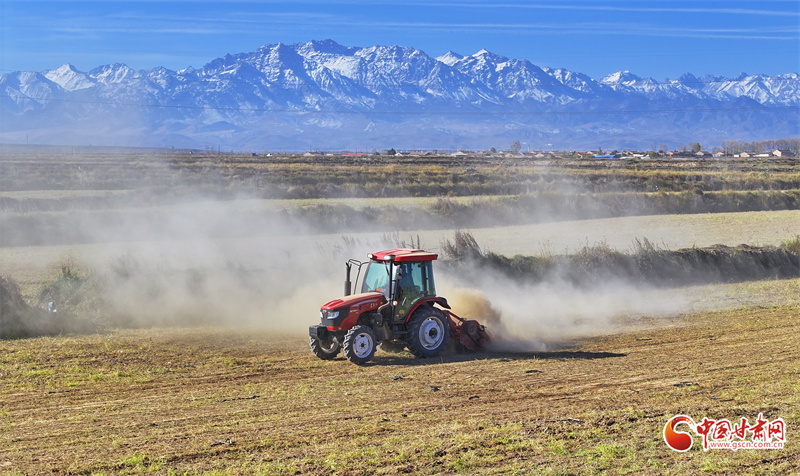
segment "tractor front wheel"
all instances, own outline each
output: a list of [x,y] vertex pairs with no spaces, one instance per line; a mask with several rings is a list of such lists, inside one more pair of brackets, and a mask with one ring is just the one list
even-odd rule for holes
[[445,348],[449,335],[449,328],[447,318],[443,312],[436,308],[432,307],[422,307],[415,312],[410,322],[407,337],[409,350],[416,356],[423,358],[436,356]]
[[325,360],[330,360],[335,358],[339,353],[341,346],[338,341],[337,341],[332,338],[321,340],[314,337],[310,337],[310,347],[313,354],[320,359]]
[[351,362],[358,364],[362,364],[372,359],[376,349],[376,337],[373,331],[370,327],[363,325],[357,325],[348,331],[344,338],[343,347],[345,357]]

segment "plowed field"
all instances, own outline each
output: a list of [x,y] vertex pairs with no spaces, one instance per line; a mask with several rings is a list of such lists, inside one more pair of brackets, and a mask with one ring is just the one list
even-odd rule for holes
[[[7,474],[184,474],[600,474],[796,474],[800,469],[800,448],[797,443],[800,414],[800,306],[790,305],[739,308],[646,321],[647,330],[599,336],[568,343],[551,352],[448,355],[423,361],[406,354],[378,353],[370,364],[358,367],[341,358],[327,363],[313,358],[301,336],[275,336],[263,331],[169,329],[119,332],[106,335],[5,341],[0,356],[0,472]],[[661,433],[668,419],[680,413],[701,419],[784,418],[787,429],[785,448],[769,450],[702,450],[698,436],[691,451],[680,454],[668,448]],[[800,281],[773,282],[783,293],[798,295]]]

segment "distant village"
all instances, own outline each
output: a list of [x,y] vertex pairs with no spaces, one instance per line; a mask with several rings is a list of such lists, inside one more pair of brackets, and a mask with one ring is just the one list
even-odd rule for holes
[[472,151],[468,150],[448,151],[400,150],[389,149],[380,151],[364,152],[334,151],[310,151],[300,154],[307,157],[324,156],[362,157],[367,156],[419,157],[434,156],[465,157],[497,157],[547,159],[554,159],[558,158],[614,160],[649,159],[669,159],[680,160],[699,159],[752,158],[794,158],[798,155],[788,149],[776,149],[770,152],[742,152],[731,154],[720,151],[711,152],[702,150],[697,152],[681,150],[655,152],[650,150],[646,152],[634,150],[613,151],[608,153],[593,151],[498,151],[494,150],[484,151]]
[[318,157],[322,156],[335,157],[457,157],[511,158],[537,160],[571,159],[576,160],[699,160],[714,159],[718,160],[742,158],[747,159],[800,159],[800,137],[796,138],[757,142],[725,141],[721,147],[714,146],[711,151],[703,150],[697,142],[670,151],[662,144],[655,150],[639,150],[629,149],[606,151],[601,149],[585,151],[579,150],[556,150],[550,146],[550,150],[524,150],[516,140],[508,149],[500,150],[493,147],[487,150],[453,149],[401,149],[333,150],[319,149],[303,151],[278,150],[246,151],[224,150],[220,147],[207,146],[203,148],[88,146],[31,145],[25,144],[0,144],[0,152],[29,151],[43,151],[69,153],[93,152],[140,152],[195,155],[203,156],[240,155],[250,155],[254,157],[274,157],[289,156]]
[[800,155],[800,137],[796,138],[750,142],[731,140],[726,140],[719,146],[714,146],[710,151],[706,150],[697,142],[683,144],[676,150],[669,150],[665,144],[653,144],[653,149],[644,151],[628,149],[605,152],[600,148],[593,151],[567,150],[555,150],[551,144],[547,144],[550,150],[523,150],[523,143],[517,140],[513,141],[507,150],[499,150],[493,147],[487,150],[479,151],[465,149],[433,150],[399,150],[391,149],[364,151],[342,151],[332,152],[319,150],[304,152],[305,156],[335,155],[340,156],[407,156],[411,157],[434,156],[463,157],[501,157],[540,159],[578,159],[623,160],[652,159],[696,160],[736,158],[793,158]]

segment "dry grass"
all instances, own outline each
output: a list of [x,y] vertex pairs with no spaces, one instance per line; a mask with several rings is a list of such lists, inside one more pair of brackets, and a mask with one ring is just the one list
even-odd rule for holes
[[[706,247],[718,244],[736,245],[741,244],[778,246],[796,233],[796,223],[800,223],[800,210],[680,215],[659,215],[581,220],[525,225],[469,229],[479,243],[489,251],[512,256],[516,254],[534,255],[546,250],[554,254],[566,254],[575,252],[583,247],[603,243],[619,251],[630,252],[636,239],[646,238],[660,247],[671,250],[696,246]],[[427,231],[414,232],[422,236],[423,242],[436,243],[443,239],[452,237],[451,229],[437,232]]]
[[[75,338],[45,338],[5,342],[0,364],[3,377],[0,392],[0,471],[9,474],[138,474],[142,473],[281,474],[788,474],[800,471],[800,449],[795,443],[800,414],[798,307],[740,309],[691,315],[667,322],[652,321],[647,332],[602,336],[569,344],[554,352],[444,357],[431,361],[380,353],[372,364],[360,368],[342,360],[323,362],[311,357],[302,338],[209,329],[141,331]],[[787,447],[782,450],[701,451],[697,445],[686,455],[670,451],[660,435],[666,420],[680,412],[696,418],[783,417],[787,423]]]
[[77,154],[1,153],[0,161],[0,198],[47,198],[35,192],[42,190],[67,191],[85,191],[80,194],[61,196],[68,199],[87,195],[87,191],[116,191],[146,189],[149,193],[168,197],[200,191],[211,195],[230,196],[230,190],[245,191],[259,198],[303,198],[503,195],[560,190],[581,190],[597,193],[632,191],[640,192],[697,191],[787,190],[800,188],[800,177],[796,161],[781,159],[767,160],[680,161],[666,160],[622,161],[575,160],[568,158],[550,160],[481,156],[462,158],[443,156],[395,157],[278,156],[272,157],[229,154],[208,154],[97,152],[83,151]]

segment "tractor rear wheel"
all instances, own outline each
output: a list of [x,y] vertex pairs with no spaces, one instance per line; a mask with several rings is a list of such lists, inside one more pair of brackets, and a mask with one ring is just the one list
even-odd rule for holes
[[344,338],[343,347],[345,357],[350,361],[357,364],[362,364],[372,359],[376,349],[377,343],[376,337],[373,330],[369,326],[361,325],[357,325],[348,331]]
[[310,337],[310,347],[313,354],[320,359],[325,360],[330,360],[335,358],[339,353],[341,346],[338,341],[331,338],[322,340],[318,339],[314,337]]
[[433,307],[426,306],[418,309],[411,318],[407,334],[408,348],[415,356],[423,358],[436,356],[445,348],[449,335],[449,330],[448,319],[442,311]]

